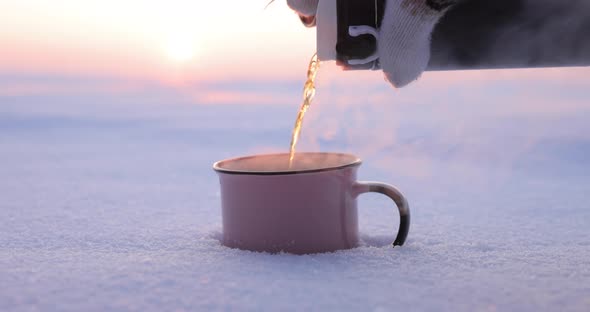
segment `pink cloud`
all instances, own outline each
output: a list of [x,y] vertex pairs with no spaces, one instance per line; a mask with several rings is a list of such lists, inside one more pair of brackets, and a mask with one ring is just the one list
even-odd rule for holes
[[105,83],[91,82],[83,85],[73,84],[45,82],[30,82],[0,83],[0,96],[20,96],[43,95],[78,95],[92,93],[127,93],[139,90],[142,88],[142,84],[131,81],[119,82]]
[[233,104],[256,105],[276,105],[285,101],[285,99],[275,95],[262,93],[229,91],[213,91],[203,90],[199,92],[192,94],[193,102],[196,104]]

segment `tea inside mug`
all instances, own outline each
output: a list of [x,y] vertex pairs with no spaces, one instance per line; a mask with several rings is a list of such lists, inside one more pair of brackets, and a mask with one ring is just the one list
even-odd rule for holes
[[289,166],[289,153],[283,154],[270,154],[249,156],[226,160],[218,162],[214,166],[215,170],[233,172],[254,173],[259,172],[263,173],[276,172],[286,172],[309,171],[346,167],[345,166],[360,164],[360,159],[353,155],[337,153],[297,153],[291,166]]

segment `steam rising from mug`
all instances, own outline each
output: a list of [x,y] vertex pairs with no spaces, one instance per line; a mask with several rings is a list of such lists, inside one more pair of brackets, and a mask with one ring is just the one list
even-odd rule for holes
[[328,153],[303,153],[296,157],[291,166],[289,163],[289,153],[275,154],[260,155],[253,157],[244,157],[225,162],[221,161],[218,165],[220,169],[249,173],[256,172],[289,172],[315,170],[345,166],[361,161],[357,158],[348,154]]

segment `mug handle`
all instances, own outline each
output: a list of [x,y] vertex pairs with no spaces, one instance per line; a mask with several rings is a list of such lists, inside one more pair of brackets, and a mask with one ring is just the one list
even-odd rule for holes
[[408,235],[410,223],[410,212],[408,202],[398,189],[391,185],[378,182],[356,182],[355,187],[355,197],[364,193],[373,192],[384,194],[394,201],[399,211],[400,217],[400,223],[398,233],[393,245],[394,247],[403,245]]

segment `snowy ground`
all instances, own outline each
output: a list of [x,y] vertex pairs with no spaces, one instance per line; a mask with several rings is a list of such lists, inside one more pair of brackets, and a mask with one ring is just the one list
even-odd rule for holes
[[[348,97],[365,105],[334,104],[345,98],[333,84],[319,89],[318,106],[310,112],[303,145],[308,150],[352,151],[366,160],[360,170],[361,179],[379,180],[397,185],[407,195],[412,212],[412,225],[406,246],[393,249],[389,246],[396,230],[397,216],[387,200],[377,195],[365,195],[359,200],[363,246],[352,250],[304,256],[263,254],[229,249],[220,245],[221,221],[217,178],[210,165],[218,159],[265,151],[286,150],[297,103],[274,105],[211,105],[189,104],[170,96],[157,97],[147,92],[125,97],[120,94],[58,94],[43,96],[0,96],[0,311],[106,311],[258,310],[483,311],[590,311],[590,97],[588,80],[571,86],[552,81],[506,81],[501,77],[484,86],[465,81],[429,91],[425,90],[424,84],[396,94],[381,84],[377,97],[360,100],[350,91]],[[298,99],[297,83],[286,92],[288,99]]]

